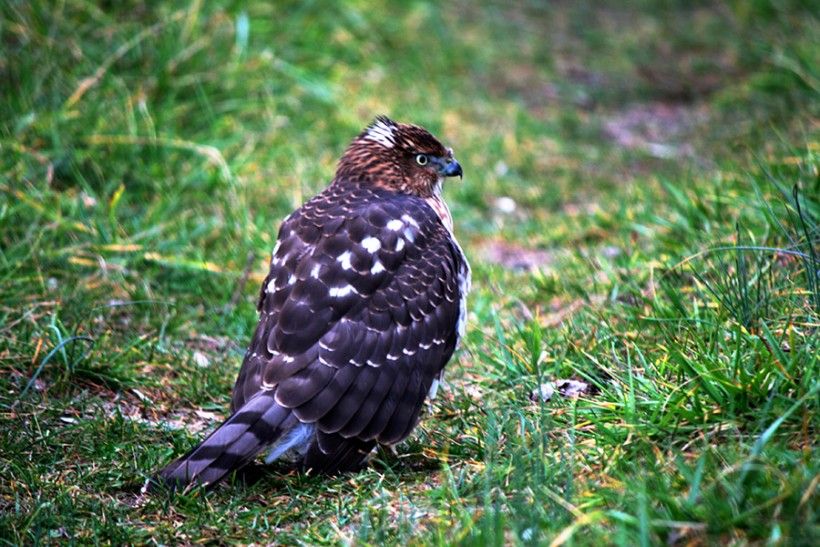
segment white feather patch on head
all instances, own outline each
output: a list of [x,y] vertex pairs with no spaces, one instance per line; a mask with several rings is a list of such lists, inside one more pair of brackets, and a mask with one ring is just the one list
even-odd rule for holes
[[395,146],[395,127],[384,122],[383,120],[379,119],[369,128],[364,138],[378,143],[387,148],[391,148]]

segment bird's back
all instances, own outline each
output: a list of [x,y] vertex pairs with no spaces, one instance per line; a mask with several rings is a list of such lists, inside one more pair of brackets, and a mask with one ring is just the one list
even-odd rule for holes
[[457,321],[460,311],[459,274],[465,267],[462,253],[444,225],[426,201],[418,197],[338,181],[295,212],[283,223],[259,301],[260,320],[235,387],[233,405],[236,410],[258,390],[274,390],[279,403],[292,410],[301,421],[316,424],[320,433],[392,444],[405,438],[415,424],[425,396],[454,351],[457,341]]

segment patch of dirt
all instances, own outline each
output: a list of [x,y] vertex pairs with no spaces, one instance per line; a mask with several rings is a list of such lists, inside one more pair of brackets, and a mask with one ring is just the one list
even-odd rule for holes
[[202,334],[198,334],[189,338],[185,344],[188,348],[205,353],[226,353],[232,350],[243,350],[240,346],[230,338],[224,337],[214,337]]
[[199,409],[179,409],[158,419],[153,419],[147,418],[137,413],[131,415],[123,413],[124,418],[140,422],[151,427],[169,430],[177,430],[184,429],[192,433],[198,433],[202,431],[210,429],[223,421],[224,417],[216,413]]
[[643,151],[654,157],[666,159],[694,156],[694,149],[689,138],[696,128],[708,120],[706,109],[685,104],[653,102],[651,103],[637,103],[606,118],[604,122],[604,132],[607,138],[624,148]]
[[[161,403],[154,403],[155,399],[135,388],[115,394],[110,399],[102,403],[102,410],[106,416],[112,417],[118,414],[127,420],[141,423],[153,428],[172,430],[185,429],[193,433],[206,430],[223,421],[224,416],[218,413],[192,408],[176,408],[169,412],[165,405]],[[85,415],[76,414],[63,416],[61,420],[67,423],[72,423],[78,420],[87,419],[97,416],[97,409],[89,408]]]
[[554,253],[546,250],[536,249],[532,249],[498,240],[485,243],[481,248],[479,252],[483,260],[490,263],[500,265],[508,269],[516,271],[534,271],[553,264],[555,260]]
[[224,358],[232,352],[242,351],[242,348],[232,340],[226,337],[213,337],[200,334],[191,337],[183,343],[184,347],[188,349],[191,353],[191,358],[194,363],[201,368],[207,368],[216,360]]
[[606,301],[606,296],[601,294],[587,294],[585,298],[580,298],[567,302],[560,297],[556,296],[549,301],[548,306],[540,308],[538,316],[541,325],[548,328],[557,328],[569,320],[579,311],[588,306],[595,307],[603,305]]

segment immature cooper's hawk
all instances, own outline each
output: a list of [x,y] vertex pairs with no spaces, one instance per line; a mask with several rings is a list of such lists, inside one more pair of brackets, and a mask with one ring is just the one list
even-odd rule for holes
[[353,141],[341,159],[331,185],[283,221],[258,303],[260,319],[234,388],[231,416],[191,452],[161,470],[159,480],[176,486],[189,483],[212,484],[268,448],[268,463],[287,453],[296,453],[302,466],[320,472],[331,473],[359,468],[377,443],[392,445],[405,439],[416,425],[426,396],[433,396],[442,372],[464,332],[470,268],[454,236],[452,218],[441,196],[443,178],[463,174],[452,153],[425,129],[379,117]]

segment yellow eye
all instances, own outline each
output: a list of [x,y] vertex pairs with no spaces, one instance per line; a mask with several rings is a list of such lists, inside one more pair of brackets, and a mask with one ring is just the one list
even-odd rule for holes
[[416,155],[415,159],[418,165],[423,166],[427,165],[429,161],[429,158],[424,154],[419,154],[417,155]]

